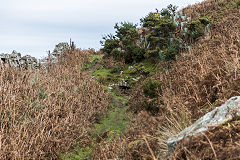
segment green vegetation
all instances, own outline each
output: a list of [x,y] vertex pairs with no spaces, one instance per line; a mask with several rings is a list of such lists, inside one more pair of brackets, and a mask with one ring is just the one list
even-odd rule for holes
[[196,21],[192,21],[192,22],[187,24],[188,26],[189,31],[188,32],[187,34],[195,41],[200,37],[204,35],[205,33],[205,27],[209,24],[209,20],[205,17],[200,17],[202,18],[198,18]]
[[240,5],[240,0],[237,0],[236,3],[236,5],[239,9]]
[[101,50],[104,52],[108,55],[112,55],[111,54],[114,49],[119,47],[119,40],[115,39],[117,38],[111,34],[108,35],[104,37],[103,36],[103,41],[100,41],[100,43],[105,47]]
[[79,160],[91,158],[91,154],[93,150],[94,149],[90,147],[87,147],[83,148],[76,148],[74,152],[65,154],[61,154],[60,157],[61,159],[66,160]]
[[170,4],[168,7],[160,11],[151,12],[145,17],[141,19],[141,27],[136,29],[136,25],[128,22],[117,23],[114,28],[116,29],[116,35],[111,34],[106,37],[103,37],[103,41],[100,42],[103,46],[102,50],[105,54],[113,56],[117,60],[124,60],[128,64],[132,64],[141,62],[145,59],[149,59],[158,57],[162,60],[166,62],[177,59],[175,58],[181,50],[189,50],[192,42],[196,42],[199,37],[204,36],[206,32],[210,31],[210,21],[205,17],[201,17],[195,21],[188,21],[186,17],[181,13],[176,13],[177,7]]
[[116,65],[113,67],[109,69],[100,66],[99,69],[95,69],[95,70],[93,73],[93,74],[96,78],[97,81],[105,85],[106,86],[113,84],[117,84],[119,82],[123,79],[132,87],[134,87],[137,82],[142,78],[146,76],[151,76],[155,74],[155,72],[160,71],[162,70],[162,66],[157,62],[161,61],[158,59],[153,61],[149,60],[145,60],[138,63],[133,64],[135,65],[130,65],[128,64],[124,66]]
[[95,64],[98,62],[102,61],[104,54],[92,54],[91,56],[90,54],[89,61],[90,63]]
[[145,95],[151,98],[155,98],[157,94],[157,92],[156,94],[157,90],[161,89],[161,83],[157,81],[152,81],[152,79],[150,79],[145,83],[143,84],[142,88]]
[[116,107],[114,108],[108,112],[107,116],[98,123],[100,124],[95,124],[94,140],[98,142],[104,139],[107,141],[111,140],[112,139],[116,136],[119,136],[128,128],[129,124],[128,115],[126,111],[127,110],[126,106],[125,108],[118,108],[118,106],[114,106]]

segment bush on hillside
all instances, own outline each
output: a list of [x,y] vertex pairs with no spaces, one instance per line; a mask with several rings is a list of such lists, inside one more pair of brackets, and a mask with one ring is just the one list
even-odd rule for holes
[[238,9],[240,6],[240,0],[237,0],[236,3]]
[[179,52],[180,48],[178,44],[174,44],[176,45],[173,45],[168,48],[167,49],[164,54],[164,60],[166,61],[175,60],[177,55]]
[[133,24],[129,22],[123,22],[119,23],[116,23],[115,27],[114,27],[116,30],[116,37],[118,37],[118,38],[122,43],[122,47],[124,48],[129,45],[134,44],[134,43],[138,37],[138,33],[137,30],[136,25]]
[[170,44],[169,39],[171,34],[175,32],[177,28],[175,24],[173,22],[171,16],[173,13],[174,15],[177,8],[176,6],[169,5],[168,8],[164,9],[159,13],[158,11],[149,13],[146,17],[141,19],[142,26],[144,27],[148,27],[150,31],[149,32],[146,37],[147,41],[151,43],[150,44],[147,49],[145,56],[145,58],[148,58],[153,57],[159,55],[159,52],[161,52],[161,50],[166,50],[166,48],[169,48],[172,42]]
[[117,60],[121,60],[124,56],[123,50],[122,52],[120,48],[115,48],[111,51],[110,55],[111,55]]
[[161,60],[168,61],[175,60],[176,56],[180,51],[180,49],[189,49],[192,42],[196,42],[197,39],[205,34],[206,31],[209,31],[210,26],[209,21],[206,17],[200,17],[195,21],[189,22],[189,18],[188,18],[181,12],[176,13],[177,7],[170,4],[167,8],[162,9],[160,12],[156,9],[156,12],[151,12],[144,18],[140,19],[142,27],[143,28],[137,29],[137,26],[132,23],[126,22],[117,23],[114,27],[116,30],[116,35],[110,35],[105,37],[103,45],[104,46],[103,51],[107,53],[105,54],[112,55],[116,60],[120,60],[124,59],[126,63],[140,62],[144,59],[148,59],[150,58],[159,56]]
[[125,57],[125,61],[128,62],[134,61],[135,62],[139,62],[144,59],[144,55],[146,52],[144,48],[141,48],[135,45],[128,45],[126,49],[126,50],[128,54],[129,56],[130,54],[131,59],[128,58],[130,57]]
[[161,89],[161,85],[162,86],[160,82],[156,81],[154,81],[151,79],[150,78],[147,82],[142,85],[143,93],[144,91],[145,96],[152,98],[155,98],[157,95],[157,93],[156,93],[158,89]]
[[200,18],[195,21],[193,21],[187,24],[188,28],[189,32],[188,30],[188,35],[195,41],[200,37],[204,35],[205,33],[205,27],[209,24],[209,20],[207,18],[203,17]]
[[108,35],[103,37],[103,40],[101,41],[100,42],[103,47],[102,50],[104,52],[108,55],[112,55],[111,54],[114,49],[119,47],[119,41],[116,37],[111,34]]

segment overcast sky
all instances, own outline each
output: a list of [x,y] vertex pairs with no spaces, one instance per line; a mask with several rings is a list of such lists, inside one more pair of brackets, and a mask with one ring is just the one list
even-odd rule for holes
[[170,4],[178,5],[181,8],[191,4],[195,4],[203,0],[127,0],[50,0],[0,0],[0,53],[10,53],[14,50],[16,50],[24,55],[29,54],[38,58],[39,58],[45,55],[47,50],[53,50],[55,45],[61,42],[68,42],[70,38],[75,42],[78,48],[84,48],[82,49],[93,48],[98,49],[101,47],[99,42],[104,34],[114,33],[113,25],[117,22],[127,21],[139,24],[139,19],[145,16],[156,8],[160,10]]

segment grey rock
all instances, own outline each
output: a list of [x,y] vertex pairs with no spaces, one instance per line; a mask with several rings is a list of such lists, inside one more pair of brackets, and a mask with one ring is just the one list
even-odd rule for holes
[[121,79],[120,82],[119,82],[116,84],[119,88],[124,89],[130,89],[131,88],[129,84],[123,79]]
[[36,58],[29,55],[28,55],[21,57],[21,54],[14,50],[11,54],[3,54],[5,53],[0,54],[0,62],[1,66],[7,67],[11,67],[21,69],[38,69],[41,67],[45,69],[47,69],[50,63],[52,65],[57,65],[58,63],[58,57],[62,54],[70,50],[71,48],[68,43],[62,42],[64,43],[59,43],[55,48],[53,52],[48,54],[48,56],[43,58],[38,61]]
[[21,57],[21,54],[15,51],[14,51],[10,54],[0,54],[0,62],[3,66],[7,67],[11,67],[21,69],[36,69],[40,67],[38,61],[37,63],[37,59],[33,57],[28,55],[23,57]]
[[64,54],[62,53],[69,51],[71,48],[68,43],[64,42],[61,43],[57,44],[59,45],[56,45],[54,50],[52,54],[56,56],[60,54]]
[[167,140],[168,150],[170,156],[174,151],[178,142],[183,141],[181,140],[186,139],[193,136],[197,136],[197,135],[206,131],[207,131],[210,126],[214,126],[219,125],[225,122],[231,120],[236,114],[236,116],[240,116],[240,96],[236,96],[238,97],[233,97],[231,98],[224,104],[219,107],[217,107],[213,110],[202,117],[193,124],[190,126],[186,128],[178,134],[171,137]]

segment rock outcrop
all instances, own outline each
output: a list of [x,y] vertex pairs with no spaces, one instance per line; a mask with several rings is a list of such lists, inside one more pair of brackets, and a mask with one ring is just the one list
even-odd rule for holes
[[71,50],[71,48],[69,44],[65,42],[61,42],[63,43],[58,43],[60,44],[56,45],[54,50],[53,51],[52,55],[56,56],[61,54],[65,52],[67,52]]
[[2,66],[7,67],[12,67],[22,69],[37,69],[41,66],[40,65],[37,60],[37,59],[29,55],[28,55],[21,57],[21,54],[15,51],[14,51],[10,54],[0,54],[0,64],[2,64]]
[[167,140],[169,155],[174,152],[175,149],[177,144],[181,141],[190,137],[193,137],[198,135],[206,131],[207,131],[210,126],[216,126],[221,124],[232,119],[235,116],[240,116],[240,96],[236,97],[233,97],[226,102],[226,103],[221,106],[216,108],[210,112],[205,115],[190,126],[186,128],[178,134],[171,137]]
[[38,69],[42,66],[45,70],[50,62],[52,64],[57,64],[58,62],[58,57],[62,54],[66,52],[70,51],[71,48],[68,43],[59,43],[59,44],[55,46],[55,48],[53,52],[48,54],[48,56],[43,58],[39,60],[29,55],[28,55],[21,57],[21,54],[15,51],[14,51],[10,54],[0,54],[0,62],[1,66],[6,67],[11,67],[19,69]]

